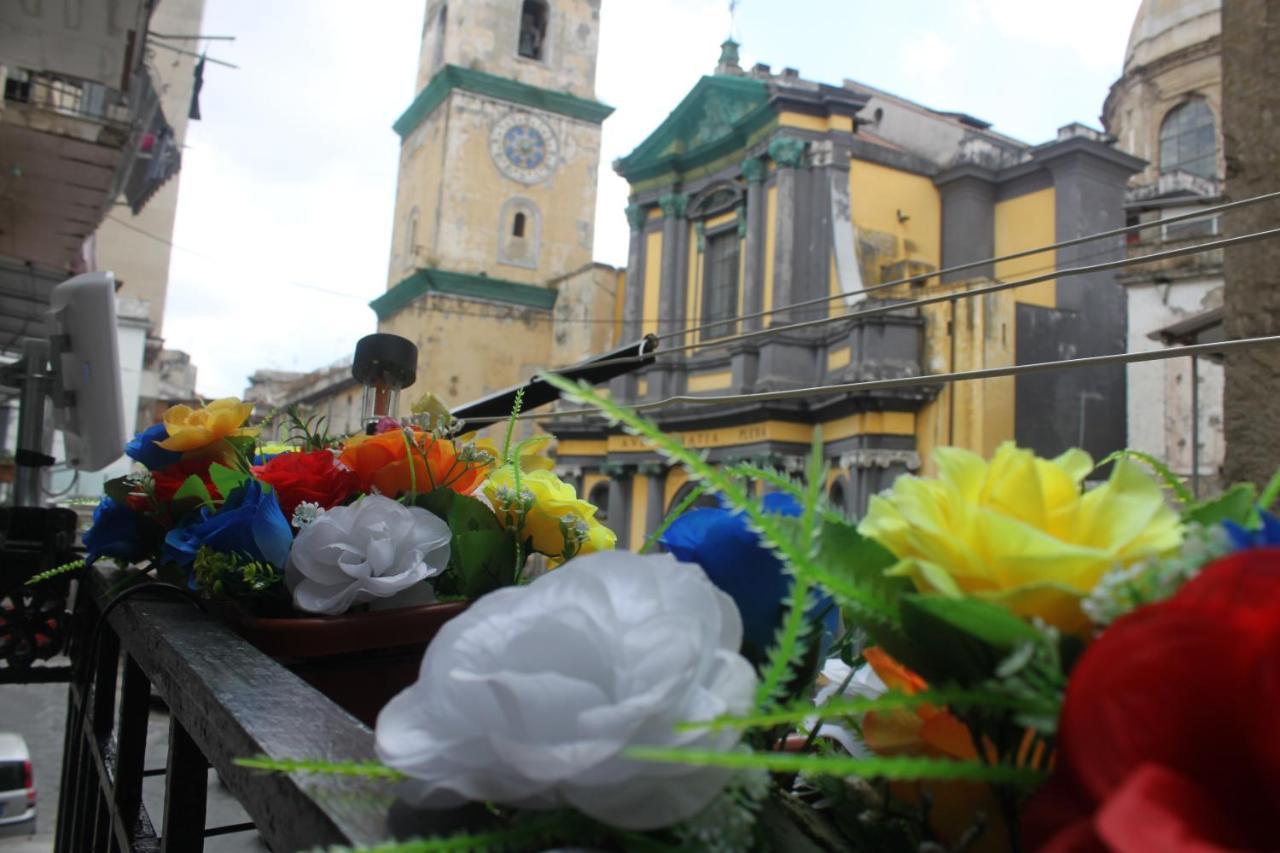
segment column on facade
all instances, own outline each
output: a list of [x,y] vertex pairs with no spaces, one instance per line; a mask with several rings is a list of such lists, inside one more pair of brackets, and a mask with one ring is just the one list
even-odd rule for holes
[[[993,257],[995,253],[994,234],[996,187],[990,170],[970,165],[962,165],[947,171],[935,179],[940,195],[942,209],[941,266],[947,267],[979,261]],[[944,275],[941,283],[947,283],[980,277],[994,278],[994,265],[987,264],[981,266]]]
[[[689,196],[674,191],[660,197],[658,201],[663,215],[663,229],[659,305],[658,334],[670,334],[678,332],[691,323],[685,316],[688,247],[685,215]],[[650,370],[650,395],[659,397],[677,393],[681,390],[674,386],[681,372],[674,370],[669,361],[664,365]]]
[[[654,532],[665,516],[664,495],[666,475],[666,470],[664,464],[657,462],[645,462],[637,465],[637,476],[643,476],[647,478],[647,496],[645,508],[636,507],[636,511],[642,511],[646,514],[644,528],[646,537]],[[643,543],[635,543],[636,548]]]
[[[743,299],[744,313],[749,314],[757,313],[763,310],[766,209],[766,195],[764,183],[768,173],[766,161],[761,157],[749,157],[743,161],[741,171],[747,185],[746,192]],[[762,318],[757,317],[744,321],[744,332],[761,328]]]
[[[645,264],[645,246],[644,231],[648,216],[648,209],[632,202],[625,209],[630,229],[630,238],[625,282],[622,343],[638,341],[643,331]],[[614,399],[621,400],[632,400],[636,398],[637,376],[635,372],[613,379],[609,386]]]
[[622,466],[607,463],[601,466],[601,472],[610,478],[608,487],[609,527],[616,535],[618,548],[625,551],[631,547],[630,538],[631,515],[630,480]]
[[[796,137],[776,137],[768,145],[769,156],[777,165],[775,177],[776,199],[775,229],[774,234],[773,307],[784,306],[796,301],[798,284],[795,277],[796,253],[797,168],[803,163],[807,142]],[[782,311],[770,316],[773,325],[791,321],[790,312]]]

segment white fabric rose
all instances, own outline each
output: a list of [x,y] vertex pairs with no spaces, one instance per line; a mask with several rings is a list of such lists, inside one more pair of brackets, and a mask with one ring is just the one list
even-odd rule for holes
[[385,496],[369,495],[351,505],[331,508],[299,531],[292,547],[286,569],[286,581],[296,607],[305,611],[330,615],[342,614],[353,605],[392,596],[442,572],[449,561],[451,533],[446,523],[423,508],[406,506]]
[[[885,694],[888,688],[869,664],[864,664],[850,677],[851,667],[839,658],[830,658],[824,663],[820,681],[826,682],[814,696],[814,705],[823,706],[844,685],[843,697],[875,699]],[[849,728],[832,723],[820,723],[818,736],[831,738],[840,744],[854,757],[867,758],[873,755],[859,735]],[[805,720],[805,728],[811,730],[818,721],[817,717]]]
[[757,678],[751,665],[738,654],[743,629],[733,599],[716,588],[697,565],[679,563],[670,555],[646,556],[609,551],[576,558],[525,587],[507,587],[486,595],[441,629],[424,656],[418,681],[385,705],[376,722],[376,747],[382,761],[412,777],[405,796],[427,807],[450,807],[465,800],[492,801],[533,809],[569,806],[613,826],[637,830],[664,827],[699,812],[722,790],[730,772],[720,768],[633,761],[622,753],[638,745],[728,750],[740,737],[737,731],[675,731],[675,724],[750,710]]

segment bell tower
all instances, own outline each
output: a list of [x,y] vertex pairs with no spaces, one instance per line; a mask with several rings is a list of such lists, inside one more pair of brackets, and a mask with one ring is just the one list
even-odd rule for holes
[[406,395],[406,402],[427,388],[456,404],[528,378],[532,371],[548,364],[553,350],[553,310],[567,277],[591,266],[601,124],[613,109],[594,99],[600,0],[427,0],[415,98],[393,126],[402,141],[387,292],[370,303],[378,316],[378,328],[416,341],[420,354],[417,388]]
[[599,27],[599,0],[427,0],[415,100],[393,126],[402,140],[395,220],[388,281],[392,288],[421,268],[537,285],[590,263],[601,123],[612,109],[593,99]]

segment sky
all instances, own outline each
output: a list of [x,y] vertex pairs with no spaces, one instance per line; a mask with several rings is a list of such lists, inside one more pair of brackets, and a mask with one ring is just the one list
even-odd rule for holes
[[[376,317],[367,304],[386,289],[399,145],[391,124],[412,101],[425,0],[206,0],[203,34],[236,36],[234,42],[212,42],[209,55],[236,64],[237,70],[209,64],[201,97],[202,120],[191,122],[185,144],[165,320],[166,347],[188,351],[198,369],[197,391],[211,397],[241,395],[256,368],[308,371],[348,357],[359,337],[376,330]],[[848,77],[938,109],[962,111],[993,123],[995,129],[1030,143],[1048,141],[1060,126],[1076,121],[1095,127],[1109,86],[1118,76],[1138,0],[897,0],[740,0],[731,21],[726,0],[602,0],[596,98],[617,108],[604,123],[594,249],[597,261],[625,265],[628,235],[624,212],[628,188],[609,165],[642,142],[718,58],[720,43],[733,28],[744,68],[758,62],[797,68],[803,77],[837,85]]]

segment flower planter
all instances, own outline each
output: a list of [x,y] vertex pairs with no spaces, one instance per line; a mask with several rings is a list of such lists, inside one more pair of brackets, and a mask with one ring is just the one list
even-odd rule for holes
[[424,650],[444,624],[467,608],[471,602],[449,602],[326,617],[257,617],[229,608],[222,613],[238,633],[266,655],[274,658],[365,724],[372,726],[385,703],[417,679]]

